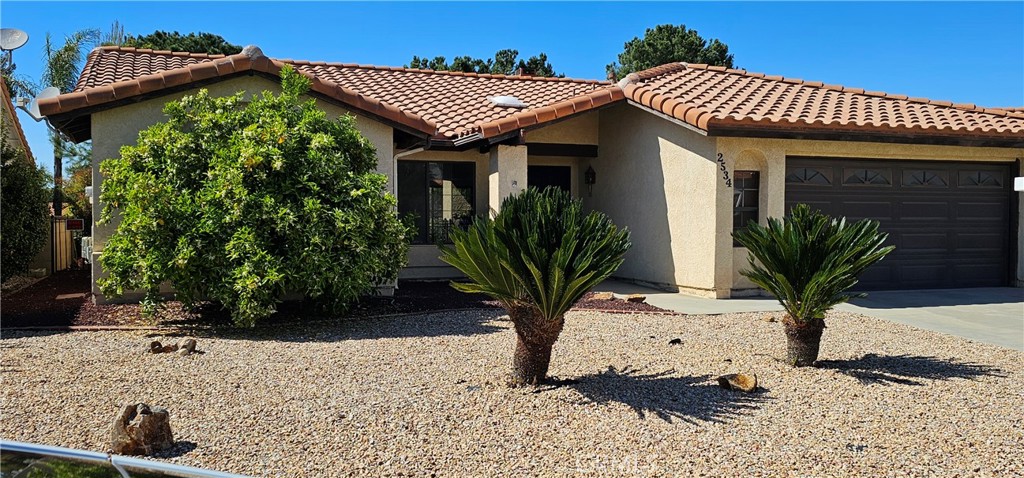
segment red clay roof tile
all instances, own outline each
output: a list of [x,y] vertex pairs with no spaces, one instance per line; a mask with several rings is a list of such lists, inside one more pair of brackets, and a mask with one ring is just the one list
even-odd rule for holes
[[[933,134],[1024,138],[1024,114],[1002,109],[980,108],[970,104],[954,104],[948,101],[937,101],[840,86],[747,72],[742,70],[724,70],[705,65],[681,64],[664,65],[629,76],[621,85],[627,98],[713,133],[716,128],[814,129],[847,131],[860,129],[888,134]],[[664,106],[670,103],[663,98],[675,99],[670,110]]]
[[[348,105],[406,125],[430,135],[453,138],[482,132],[480,125],[504,119],[515,119],[501,124],[503,130],[540,121],[535,113],[521,114],[579,97],[579,104],[570,112],[564,108],[545,111],[543,121],[548,121],[614,101],[612,92],[592,98],[586,95],[597,90],[618,90],[613,85],[599,81],[450,72],[295,60],[275,60],[262,56],[251,58],[244,53],[231,56],[165,52],[131,48],[101,47],[91,52],[75,92],[89,92],[94,99],[84,104],[53,101],[40,103],[44,114],[54,114],[103,103],[99,88],[112,86],[119,92],[135,92],[139,94],[251,69],[276,75],[286,63],[313,80],[312,91],[332,97]],[[490,102],[489,96],[514,95],[529,106],[524,109],[501,107]],[[125,97],[117,93],[116,100]]]
[[[745,128],[848,131],[861,129],[890,135],[928,133],[965,136],[981,135],[1020,138],[1024,131],[1024,112],[1014,108],[994,109],[879,92],[698,64],[671,63],[628,75],[618,86],[600,81],[451,72],[316,61],[273,60],[254,52],[226,56],[112,47],[101,47],[91,52],[75,91],[38,103],[44,116],[69,112],[200,80],[253,70],[274,75],[287,63],[312,80],[311,91],[431,136],[452,139],[478,134],[486,138],[562,118],[627,98],[714,134],[718,128]],[[488,98],[501,95],[514,95],[528,106],[522,109],[496,106]]]

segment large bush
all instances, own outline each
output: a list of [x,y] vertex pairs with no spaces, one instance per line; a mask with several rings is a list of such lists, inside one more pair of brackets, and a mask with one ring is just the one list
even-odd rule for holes
[[612,274],[622,263],[630,244],[628,230],[616,228],[607,216],[599,212],[583,213],[581,202],[560,189],[549,187],[542,191],[530,187],[518,195],[506,198],[494,220],[478,219],[466,231],[454,230],[451,235],[453,246],[442,248],[442,260],[468,275],[469,283],[452,283],[459,291],[486,294],[500,301],[507,310],[517,335],[512,374],[512,385],[536,384],[545,380],[553,347],[564,325],[564,315],[585,293]]
[[776,297],[787,313],[782,322],[787,336],[787,362],[795,366],[812,366],[817,359],[821,336],[825,327],[824,318],[827,311],[836,305],[864,295],[848,291],[858,283],[858,276],[869,267],[882,259],[893,250],[894,246],[883,246],[888,236],[879,232],[879,222],[872,220],[863,220],[849,223],[843,218],[833,218],[799,203],[785,220],[770,218],[766,227],[751,222],[746,230],[734,233],[735,240],[748,249],[749,269],[739,272]]
[[145,305],[155,304],[161,282],[174,286],[177,298],[186,304],[209,299],[225,305],[238,325],[250,325],[271,314],[285,295],[297,293],[317,301],[337,313],[379,284],[394,280],[406,257],[408,230],[397,217],[395,196],[385,193],[387,177],[375,173],[376,151],[360,133],[349,115],[333,121],[311,101],[300,100],[310,85],[307,79],[287,67],[282,72],[282,95],[264,92],[246,103],[242,94],[214,99],[205,90],[166,105],[164,112],[170,118],[141,132],[136,145],[123,147],[120,157],[102,162],[102,223],[121,219],[99,258],[110,278],[98,281],[103,293],[116,296],[137,288],[146,292]]
[[0,164],[0,252],[0,281],[5,281],[14,275],[25,272],[30,263],[43,246],[49,233],[49,202],[52,192],[48,185],[49,181],[48,174],[26,157],[23,150],[8,145],[6,131],[0,131],[0,156],[3,160]]

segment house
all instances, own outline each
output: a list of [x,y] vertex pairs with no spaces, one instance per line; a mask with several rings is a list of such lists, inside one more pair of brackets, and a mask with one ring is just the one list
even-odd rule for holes
[[[1011,190],[1012,177],[1024,174],[1024,113],[896,95],[704,65],[674,63],[633,74],[617,84],[599,81],[445,72],[336,63],[270,59],[252,45],[239,54],[226,56],[101,47],[90,53],[76,90],[38,103],[50,123],[78,141],[91,139],[96,160],[116,156],[121,145],[134,143],[139,130],[161,120],[163,104],[205,87],[214,95],[277,89],[280,69],[288,63],[313,80],[310,94],[330,115],[354,114],[359,129],[377,147],[378,171],[387,176],[402,213],[416,213],[418,229],[402,279],[439,279],[458,275],[438,260],[435,242],[473,216],[498,210],[501,199],[531,185],[561,186],[632,231],[633,246],[616,277],[717,299],[757,292],[738,272],[746,265],[746,251],[733,243],[731,232],[751,220],[783,215],[791,205],[802,201],[831,214],[879,220],[898,250],[864,275],[861,285],[868,290],[1024,285],[1022,199]],[[94,258],[101,253],[112,226],[94,226]],[[94,186],[103,181],[94,166]],[[102,273],[94,259],[94,278]]]

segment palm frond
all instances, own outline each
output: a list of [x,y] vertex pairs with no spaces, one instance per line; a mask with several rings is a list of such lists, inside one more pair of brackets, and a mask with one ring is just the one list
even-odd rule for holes
[[742,270],[741,274],[776,297],[789,314],[796,320],[808,320],[821,316],[832,307],[862,295],[848,292],[858,281],[857,277],[870,266],[881,260],[893,250],[894,246],[883,246],[888,235],[878,232],[878,221],[866,220],[849,223],[843,218],[834,219],[800,203],[784,221],[777,218],[770,218],[766,227],[751,222],[747,229],[733,234],[737,241],[748,249],[749,269]]
[[547,188],[542,191],[530,188],[518,195],[504,199],[500,213],[493,220],[479,219],[467,231],[455,231],[451,237],[454,245],[442,247],[441,259],[466,274],[470,282],[452,284],[459,290],[487,294],[506,304],[531,304],[545,319],[554,319],[561,316],[590,289],[611,275],[623,262],[625,253],[630,246],[628,230],[618,228],[603,214],[594,212],[584,215],[581,202],[557,188]]

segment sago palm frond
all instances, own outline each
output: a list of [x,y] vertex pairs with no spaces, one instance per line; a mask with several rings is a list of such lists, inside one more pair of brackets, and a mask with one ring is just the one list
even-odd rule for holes
[[794,320],[802,321],[820,317],[833,306],[864,295],[846,292],[859,282],[857,277],[866,269],[894,250],[894,246],[882,246],[888,235],[878,232],[878,222],[869,219],[847,224],[845,218],[834,219],[817,211],[813,211],[804,203],[795,207],[784,221],[777,218],[769,218],[767,227],[751,223],[746,230],[735,233],[736,241],[748,249],[749,268],[740,273],[776,297]]
[[460,291],[486,293],[508,306],[528,304],[536,308],[543,317],[550,320],[561,316],[590,289],[611,275],[623,262],[625,253],[630,246],[628,230],[618,228],[603,214],[596,212],[584,215],[581,202],[558,188],[548,188],[542,191],[532,188],[504,200],[500,212],[493,220],[479,219],[466,231],[454,231],[451,237],[454,245],[442,248],[441,259],[466,274],[471,282],[452,284]]

